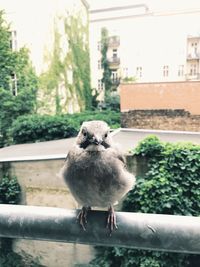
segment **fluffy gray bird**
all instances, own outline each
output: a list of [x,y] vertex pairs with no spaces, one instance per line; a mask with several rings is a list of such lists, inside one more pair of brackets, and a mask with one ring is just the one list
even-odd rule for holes
[[64,165],[61,171],[61,173],[71,192],[74,197],[79,204],[82,205],[82,209],[78,215],[77,219],[84,230],[87,222],[87,213],[92,207],[108,207],[108,211],[107,226],[110,230],[111,233],[115,227],[117,229],[116,218],[113,206],[130,190],[132,189],[135,183],[135,177],[126,170],[125,163],[122,153],[118,150],[117,146],[113,144],[108,125],[103,121],[89,121],[83,123],[76,140],[76,143],[69,152]]

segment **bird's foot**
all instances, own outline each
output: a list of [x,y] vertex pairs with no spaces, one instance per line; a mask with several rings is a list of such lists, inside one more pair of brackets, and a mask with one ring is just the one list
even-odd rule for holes
[[108,209],[107,225],[107,229],[108,228],[110,232],[110,236],[113,230],[118,228],[117,225],[116,221],[116,217],[114,209],[112,205],[110,205]]
[[77,216],[77,220],[81,226],[84,231],[86,231],[87,217],[88,211],[91,210],[91,207],[87,207],[83,206],[81,210]]

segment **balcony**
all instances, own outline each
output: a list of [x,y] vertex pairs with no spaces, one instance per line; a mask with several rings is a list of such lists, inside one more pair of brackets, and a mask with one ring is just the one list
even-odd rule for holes
[[186,80],[200,80],[200,73],[195,73],[197,74],[186,74]]
[[200,58],[200,53],[188,53],[187,58],[187,60],[199,60]]
[[108,61],[109,68],[112,70],[117,70],[119,68],[120,62],[120,58],[116,57],[112,57],[107,59]]
[[114,78],[110,81],[112,81],[112,85],[117,87],[120,83],[120,78],[115,78],[114,80]]
[[113,37],[109,37],[108,43],[108,47],[111,48],[115,48],[119,47],[120,43],[120,39],[119,36],[111,36]]

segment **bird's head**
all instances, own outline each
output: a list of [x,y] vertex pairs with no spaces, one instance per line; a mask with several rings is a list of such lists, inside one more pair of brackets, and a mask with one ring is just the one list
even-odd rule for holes
[[81,127],[81,128],[77,137],[77,146],[78,144],[81,148],[85,149],[92,145],[93,147],[96,146],[101,146],[105,148],[111,147],[110,146],[111,144],[110,129],[106,122],[102,121],[87,121],[89,122],[84,122]]

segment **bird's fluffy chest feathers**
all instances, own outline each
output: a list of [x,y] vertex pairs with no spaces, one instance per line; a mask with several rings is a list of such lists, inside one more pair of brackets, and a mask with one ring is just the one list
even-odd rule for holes
[[[86,151],[79,157],[78,157],[72,162],[74,169],[75,172],[83,172],[86,174],[97,176],[103,178],[104,175],[112,173],[116,167],[113,168],[109,163],[109,153],[107,153],[107,151],[98,152],[100,151]],[[115,162],[116,164],[116,160],[115,158]]]
[[110,204],[114,204],[119,199],[119,195],[124,195],[127,191],[127,183],[121,170],[123,164],[119,159],[111,157],[109,150],[105,150],[101,151],[86,151],[80,154],[80,156],[76,155],[76,157],[69,161],[66,174],[65,179],[71,191],[75,198],[79,203],[83,205],[104,207]]

